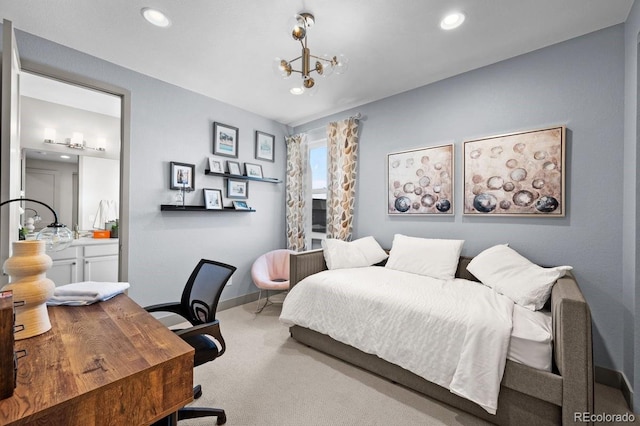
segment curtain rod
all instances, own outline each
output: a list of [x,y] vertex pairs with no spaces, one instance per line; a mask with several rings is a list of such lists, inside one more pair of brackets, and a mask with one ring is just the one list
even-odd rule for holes
[[[326,124],[325,126],[322,126],[306,130],[304,133],[308,133],[312,132],[326,128]],[[353,118],[354,119],[358,119],[358,120],[362,118],[362,114],[359,112],[351,116],[347,117],[347,119]]]

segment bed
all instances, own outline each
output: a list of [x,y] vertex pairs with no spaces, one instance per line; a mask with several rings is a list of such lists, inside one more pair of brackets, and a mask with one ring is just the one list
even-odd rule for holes
[[[574,413],[593,412],[593,372],[590,311],[572,273],[568,272],[553,285],[547,306],[534,315],[518,306],[511,311],[501,304],[497,304],[497,311],[507,315],[513,314],[513,323],[509,325],[510,342],[503,370],[499,377],[497,404],[493,406],[450,388],[448,382],[429,376],[429,371],[414,368],[425,363],[426,359],[408,360],[393,358],[393,351],[383,352],[394,344],[390,336],[381,336],[377,348],[361,350],[358,338],[351,340],[333,330],[329,330],[317,321],[309,323],[285,311],[287,300],[282,312],[288,316],[280,319],[290,326],[290,335],[297,341],[382,376],[397,383],[461,409],[493,423],[506,425],[519,424],[574,424]],[[304,279],[311,276],[331,278],[322,249],[292,254],[290,262],[290,292],[286,299],[298,297],[294,288]],[[466,268],[473,258],[459,257],[454,280],[468,286],[470,280],[483,287]],[[537,337],[519,333],[522,328],[517,324],[530,321],[537,322],[541,332]],[[386,269],[373,266],[361,269],[381,268],[368,273],[382,276]],[[500,338],[490,346],[501,346]],[[338,302],[331,302],[337,309],[341,309]],[[550,339],[545,338],[545,326],[549,333]],[[332,307],[321,308],[332,313]],[[349,277],[345,282],[354,280]]]

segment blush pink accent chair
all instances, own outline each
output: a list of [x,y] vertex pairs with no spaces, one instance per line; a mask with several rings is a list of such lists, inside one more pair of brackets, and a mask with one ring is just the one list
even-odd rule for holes
[[[254,284],[260,289],[258,300],[258,305],[256,313],[260,313],[267,305],[272,303],[269,299],[269,291],[285,291],[289,289],[289,262],[290,254],[295,251],[284,249],[277,249],[264,254],[257,258],[253,264],[251,269],[251,273]],[[263,290],[266,291],[267,296],[264,304],[260,307],[261,294]]]

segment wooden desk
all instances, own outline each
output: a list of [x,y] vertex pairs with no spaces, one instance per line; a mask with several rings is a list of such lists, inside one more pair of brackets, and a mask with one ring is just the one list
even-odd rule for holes
[[16,342],[16,350],[26,349],[27,356],[18,360],[17,386],[12,397],[0,401],[0,425],[21,425],[35,423],[42,425],[97,425],[147,425],[176,411],[193,400],[193,348],[169,330],[123,293],[107,301],[88,306],[72,307],[48,307],[52,329],[44,334]]

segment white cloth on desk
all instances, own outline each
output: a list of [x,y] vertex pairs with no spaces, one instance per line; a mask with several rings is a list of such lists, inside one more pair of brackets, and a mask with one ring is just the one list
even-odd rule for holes
[[71,305],[75,306],[84,305],[88,305],[97,302],[107,300],[123,292],[130,287],[129,282],[102,282],[86,281],[82,282],[73,283],[61,286],[55,288],[53,296],[47,300],[47,305],[53,306],[60,305]]

